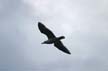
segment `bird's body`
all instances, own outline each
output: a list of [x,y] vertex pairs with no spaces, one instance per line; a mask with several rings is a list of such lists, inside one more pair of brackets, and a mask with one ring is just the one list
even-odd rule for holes
[[64,36],[59,37],[51,38],[43,42],[42,44],[52,44],[56,42],[62,40],[60,39],[64,39]]
[[47,28],[41,23],[39,21],[38,25],[40,32],[46,35],[47,35],[48,39],[48,40],[45,41],[41,44],[54,44],[54,46],[58,48],[60,50],[68,54],[71,54],[67,48],[62,44],[61,39],[62,39],[66,38],[63,36],[57,37]]

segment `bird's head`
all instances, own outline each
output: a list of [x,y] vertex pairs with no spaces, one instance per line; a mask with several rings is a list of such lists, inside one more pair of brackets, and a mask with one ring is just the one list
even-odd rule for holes
[[61,36],[61,39],[65,39],[65,36]]
[[62,40],[60,39],[65,39],[65,37],[64,36],[60,36],[59,39]]

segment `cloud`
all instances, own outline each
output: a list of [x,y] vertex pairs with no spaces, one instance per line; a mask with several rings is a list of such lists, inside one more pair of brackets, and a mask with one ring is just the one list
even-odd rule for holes
[[[5,71],[14,71],[18,70],[23,71],[36,71],[34,70],[41,71],[52,71],[50,70],[57,71],[66,71],[66,70],[70,71],[74,70],[75,71],[107,71],[108,60],[107,49],[108,34],[107,33],[107,22],[108,24],[107,17],[108,13],[107,12],[107,5],[108,5],[106,0],[99,0],[101,1],[95,0],[71,0],[73,1],[65,0],[18,0],[20,1],[14,0],[7,1],[9,0],[5,1],[0,1],[1,5],[0,14],[0,35],[0,59],[0,69],[4,70]],[[38,31],[37,22],[39,21],[43,22],[48,28],[50,28],[57,36],[61,35],[65,35],[67,37],[66,38],[63,42],[67,48],[71,51],[72,55],[67,55],[54,48],[53,45],[41,45],[40,43],[47,39],[47,38]],[[73,31],[68,31],[71,30]]]

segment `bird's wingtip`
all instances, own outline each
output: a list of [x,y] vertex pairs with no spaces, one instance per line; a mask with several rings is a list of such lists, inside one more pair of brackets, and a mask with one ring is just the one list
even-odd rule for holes
[[38,22],[38,26],[39,26],[43,27],[44,25],[40,22]]
[[40,22],[38,22],[38,24],[43,24]]
[[37,22],[40,23],[42,22]]
[[70,52],[66,53],[71,55],[71,53]]

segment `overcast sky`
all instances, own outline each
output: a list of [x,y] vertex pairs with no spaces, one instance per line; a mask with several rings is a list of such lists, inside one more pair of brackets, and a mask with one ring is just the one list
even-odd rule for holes
[[[108,71],[108,1],[106,0],[0,0],[0,71]],[[56,36],[60,36],[63,35],[67,38],[63,40],[62,40],[65,46],[70,50],[71,54],[71,55],[66,54],[62,52],[57,49],[52,45],[41,45],[41,42],[47,40],[46,36],[40,33],[37,24],[39,21],[46,25],[49,28],[53,31]]]

